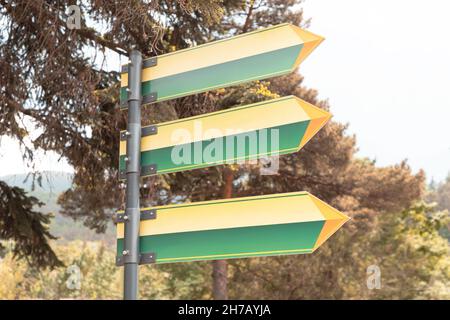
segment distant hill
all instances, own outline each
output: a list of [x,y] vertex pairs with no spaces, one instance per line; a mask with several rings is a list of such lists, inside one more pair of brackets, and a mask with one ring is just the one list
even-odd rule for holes
[[[72,183],[73,175],[70,173],[54,171],[43,171],[42,174],[42,187],[35,183],[35,190],[37,191],[54,192],[58,194],[66,190],[71,187]],[[17,186],[23,188],[28,191],[32,189],[33,186],[32,175],[24,174],[15,174],[11,175],[1,176],[0,179],[6,182],[10,185]]]
[[101,240],[111,245],[115,245],[115,240],[114,227],[112,223],[108,228],[105,234],[98,234],[94,231],[84,226],[81,221],[75,221],[71,218],[64,216],[60,213],[60,207],[57,202],[59,195],[70,188],[72,184],[73,175],[65,172],[47,171],[42,173],[41,186],[35,181],[33,185],[33,176],[25,174],[20,174],[1,176],[0,179],[12,186],[16,186],[22,188],[28,192],[28,194],[34,196],[44,203],[45,205],[38,210],[44,213],[52,213],[54,217],[50,226],[50,230],[53,235],[59,237],[59,241],[66,241],[79,240],[92,241]]

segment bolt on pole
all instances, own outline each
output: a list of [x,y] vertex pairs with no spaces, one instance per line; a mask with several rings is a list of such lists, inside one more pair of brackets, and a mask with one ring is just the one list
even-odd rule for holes
[[139,244],[140,204],[140,194],[139,190],[140,174],[140,152],[141,130],[141,102],[142,98],[141,91],[141,83],[142,55],[138,50],[133,50],[130,55],[128,86],[129,90],[128,95],[128,104],[127,143],[126,150],[127,154],[126,171],[126,195],[125,222],[123,255],[124,263],[124,300],[136,300],[138,289],[138,268],[140,255]]

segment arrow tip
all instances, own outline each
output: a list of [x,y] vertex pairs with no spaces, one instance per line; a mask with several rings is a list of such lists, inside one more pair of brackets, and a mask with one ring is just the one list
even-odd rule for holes
[[310,199],[312,200],[319,210],[324,217],[325,221],[321,231],[313,249],[314,251],[319,247],[349,220],[350,218],[311,194],[309,194]]
[[304,111],[309,115],[310,121],[303,137],[298,148],[301,149],[331,118],[331,114],[330,113],[315,106],[303,100],[296,97],[297,101]]
[[303,45],[303,48],[302,48],[298,57],[294,65],[294,68],[298,67],[298,65],[306,59],[309,55],[324,39],[324,37],[315,34],[311,32],[305,30],[293,25],[290,25],[293,30],[301,40]]

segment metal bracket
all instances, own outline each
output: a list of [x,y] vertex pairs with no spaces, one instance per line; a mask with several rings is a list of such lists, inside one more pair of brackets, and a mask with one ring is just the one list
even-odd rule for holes
[[156,125],[152,125],[148,126],[142,127],[141,132],[141,136],[143,137],[151,135],[154,135],[158,133],[158,129]]
[[[144,177],[157,174],[157,165],[155,164],[150,164],[152,165],[145,166],[141,166],[141,170],[140,175],[142,177]],[[123,169],[119,170],[119,180],[125,180],[126,178],[126,169]]]
[[120,106],[120,110],[126,110],[128,107],[128,99],[124,101],[121,101]]
[[[156,209],[150,209],[142,210],[141,208],[140,215],[140,220],[142,221],[147,220],[156,219],[157,214]],[[117,215],[116,213],[115,223],[123,223],[126,221],[124,217],[125,217],[125,213],[118,213]]]
[[156,262],[156,254],[152,252],[150,253],[144,253],[140,254],[140,259],[139,263],[140,265],[145,264],[151,264]]
[[157,215],[157,210],[155,209],[147,209],[145,210],[141,210],[140,214],[141,214],[140,220],[149,220],[156,219]]
[[[147,95],[142,97],[141,101],[141,105],[144,105],[156,102],[157,98],[157,93],[155,92],[151,92],[151,93]],[[122,110],[124,110],[128,108],[128,99],[124,101],[121,101],[120,108]]]
[[127,139],[127,131],[125,130],[126,131],[121,131],[120,134],[120,141],[123,141]]
[[116,260],[115,262],[116,266],[122,266],[124,265],[123,256],[116,256]]
[[157,93],[155,92],[151,92],[151,93],[147,95],[142,97],[142,101],[141,103],[142,105],[149,104],[155,102],[156,102],[157,98]]
[[[143,137],[157,134],[158,132],[157,126],[155,125],[149,125],[151,126],[142,127],[141,132],[141,137]],[[127,132],[126,130],[120,132],[120,141],[125,141],[127,138]]]
[[147,59],[143,60],[143,63],[142,61],[143,68],[147,68],[152,67],[157,65],[157,56],[153,56],[155,57],[151,57]]
[[157,173],[157,165],[155,164],[150,164],[152,165],[145,166],[141,166],[141,176],[146,176],[153,175]]
[[[142,69],[152,67],[157,65],[157,57],[155,56],[156,57],[151,57],[142,61]],[[122,66],[121,73],[128,73],[129,68],[129,64],[127,64]]]
[[[141,105],[142,104],[143,105],[151,103],[156,102],[157,98],[157,93],[155,92],[151,92],[151,93],[147,95],[142,97]],[[157,65],[157,56],[155,56],[147,59],[143,60],[142,65],[142,69],[153,67]],[[122,110],[127,109],[128,105],[128,92],[127,94],[127,98],[125,101],[121,101],[120,104],[120,109]],[[128,73],[129,71],[129,64],[127,64],[122,66],[121,73]]]
[[[151,264],[156,262],[156,254],[152,252],[148,253],[143,253],[139,255],[139,265],[147,264]],[[116,256],[116,266],[123,266],[124,264],[124,258],[121,254],[121,256]]]

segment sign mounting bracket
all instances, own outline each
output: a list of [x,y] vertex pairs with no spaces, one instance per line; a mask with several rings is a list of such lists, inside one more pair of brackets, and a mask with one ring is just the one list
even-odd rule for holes
[[[142,65],[142,67],[143,69],[155,66],[157,65],[157,56],[156,56],[143,60]],[[122,66],[121,73],[128,73],[129,71],[129,64],[127,64]]]
[[[141,105],[149,104],[152,103],[156,102],[157,98],[157,94],[156,92],[152,92],[142,97]],[[155,56],[147,59],[143,60],[142,65],[142,69],[153,67],[157,65],[157,56]],[[130,68],[129,65],[131,64],[127,64],[122,66],[121,73],[128,73]],[[127,101],[121,101],[120,105],[120,109],[123,110],[123,109],[127,109],[128,105]]]
[[[151,126],[146,126],[141,128],[141,137],[147,137],[145,136],[155,135],[158,133],[158,129],[156,125],[149,125]],[[127,131],[124,131],[120,132],[120,141],[125,141],[127,138]]]
[[[157,210],[155,209],[147,209],[145,210],[141,210],[140,213],[140,219],[141,221],[145,220],[149,220],[156,219],[157,215]],[[128,219],[128,217],[126,218],[125,219],[126,215],[125,213],[117,213],[115,219],[115,223],[123,223],[127,221]]]
[[[139,265],[152,264],[156,262],[156,254],[152,252],[148,252],[150,253],[141,253],[139,256]],[[121,256],[116,256],[116,266],[124,266],[124,260],[125,260],[123,255],[119,255]]]

